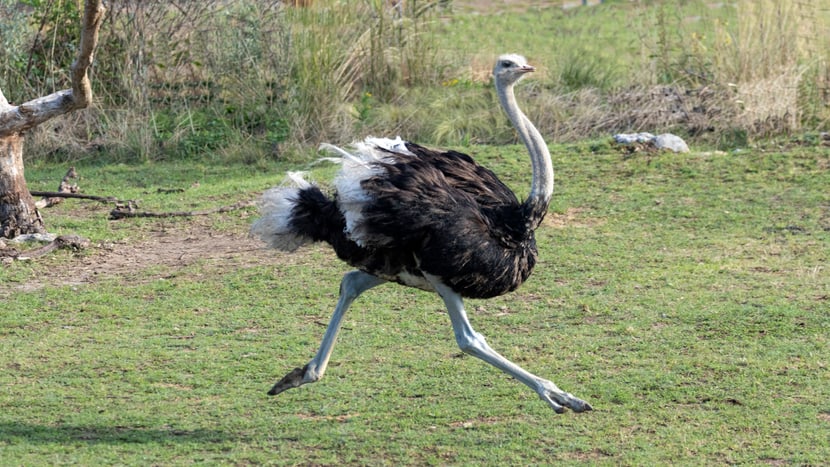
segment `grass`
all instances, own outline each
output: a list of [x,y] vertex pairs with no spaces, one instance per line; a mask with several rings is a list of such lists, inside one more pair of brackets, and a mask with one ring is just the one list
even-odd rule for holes
[[[312,357],[335,302],[339,277],[347,270],[325,247],[313,247],[291,256],[253,254],[250,261],[207,259],[179,267],[158,265],[100,278],[89,284],[42,283],[35,291],[20,287],[46,273],[96,259],[101,246],[76,255],[62,251],[36,261],[4,264],[0,271],[0,386],[0,459],[7,465],[117,464],[136,465],[238,464],[624,464],[822,464],[830,455],[826,439],[830,430],[828,245],[830,241],[830,150],[817,144],[758,147],[738,153],[709,152],[624,156],[602,141],[552,147],[558,182],[551,212],[537,236],[542,260],[530,280],[513,295],[466,303],[474,326],[504,355],[594,404],[594,413],[556,415],[528,389],[481,362],[460,354],[437,296],[389,285],[367,292],[349,313],[324,380],[270,399],[264,393],[279,376]],[[288,164],[224,165],[204,164],[79,165],[86,191],[141,199],[146,209],[200,208],[233,203],[278,182]],[[44,213],[50,229],[90,236],[95,244],[114,239],[129,245],[150,242],[164,232],[207,225],[208,230],[243,240],[252,212],[238,212],[203,220],[104,221],[105,210],[93,204],[71,201]],[[470,152],[521,192],[528,186],[527,160],[521,148],[476,146]],[[27,171],[33,189],[52,186],[64,169],[34,164]],[[312,178],[327,179],[333,168],[314,168]],[[171,197],[156,192],[157,187],[187,189]]]

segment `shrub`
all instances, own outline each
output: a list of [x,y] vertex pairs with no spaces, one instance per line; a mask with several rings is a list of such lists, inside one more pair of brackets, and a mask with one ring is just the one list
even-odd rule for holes
[[[716,8],[702,0],[678,2],[616,2],[565,11],[553,5],[507,14],[454,17],[448,1],[408,0],[403,8],[392,8],[386,0],[339,1],[318,0],[306,8],[288,8],[284,2],[264,0],[186,2],[110,0],[92,76],[97,105],[81,115],[58,120],[33,132],[28,139],[30,157],[85,158],[90,148],[104,149],[116,159],[202,158],[206,152],[245,161],[301,155],[324,140],[342,144],[367,134],[401,135],[426,144],[455,145],[516,142],[515,135],[499,107],[489,82],[490,61],[499,53],[519,46],[541,70],[517,89],[524,108],[548,140],[559,141],[598,137],[621,131],[671,131],[716,143],[744,141],[807,129],[825,129],[828,121],[827,38],[820,33],[826,20],[814,2],[775,0],[725,2]],[[77,40],[78,2],[0,0],[0,85],[11,101],[20,102],[64,87]]]
[[721,4],[716,8],[706,3],[698,3],[696,14],[662,3],[642,14],[652,15],[653,35],[643,35],[643,45],[650,49],[659,81],[692,90],[707,88],[718,93],[718,106],[723,110],[721,118],[712,122],[716,131],[742,128],[750,138],[764,137],[801,130],[804,123],[819,124],[828,120],[827,100],[819,98],[827,85],[818,78],[827,72],[827,38],[820,33],[822,17],[817,2],[794,2],[786,0],[740,0],[732,4]]
[[[306,8],[289,8],[282,2],[251,0],[243,2],[172,2],[154,1],[138,2],[110,1],[92,78],[98,102],[106,115],[92,136],[125,157],[149,158],[197,155],[243,141],[257,141],[260,153],[277,157],[293,146],[316,145],[323,140],[346,141],[354,138],[361,116],[353,102],[362,95],[371,95],[379,104],[395,99],[403,88],[422,85],[436,79],[434,40],[425,30],[437,3],[408,1],[405,9],[390,8],[386,1],[343,2],[321,0]],[[53,12],[52,2],[29,0],[30,7],[50,24],[77,24],[77,2],[61,2],[76,6]],[[44,61],[53,60],[42,74],[50,76],[57,70],[65,71],[71,61],[71,49],[61,55],[43,53]],[[39,134],[33,143],[48,155],[57,141]],[[31,81],[32,94],[51,92],[43,82]],[[69,30],[62,33],[68,48],[77,40]]]

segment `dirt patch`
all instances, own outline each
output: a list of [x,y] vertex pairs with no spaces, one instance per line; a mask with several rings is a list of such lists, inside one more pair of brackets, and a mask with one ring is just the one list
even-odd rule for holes
[[25,282],[0,284],[0,296],[16,292],[35,291],[47,285],[58,286],[90,284],[101,280],[119,278],[129,281],[147,281],[179,274],[181,270],[198,262],[207,263],[207,267],[225,270],[275,262],[277,257],[274,251],[265,249],[263,243],[250,237],[243,228],[220,232],[211,227],[208,220],[196,219],[174,223],[167,223],[154,229],[148,237],[135,242],[113,242],[94,245],[68,261],[58,258],[43,258],[41,261],[51,263],[38,272],[37,277]]
[[584,209],[578,208],[569,208],[563,213],[549,212],[545,217],[542,223],[542,226],[559,229],[570,227],[591,227],[602,224],[602,221],[598,219],[594,219],[584,216]]

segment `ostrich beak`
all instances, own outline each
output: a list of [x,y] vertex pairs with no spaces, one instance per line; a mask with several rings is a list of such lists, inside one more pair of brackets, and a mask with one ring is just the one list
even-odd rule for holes
[[524,65],[520,67],[520,71],[524,73],[532,72],[536,71],[536,68],[530,65]]

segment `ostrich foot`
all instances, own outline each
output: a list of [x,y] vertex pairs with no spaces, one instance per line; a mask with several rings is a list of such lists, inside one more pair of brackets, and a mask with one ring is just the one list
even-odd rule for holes
[[593,410],[592,406],[588,403],[576,397],[569,393],[563,391],[550,381],[544,381],[538,391],[540,398],[548,404],[556,413],[563,413],[567,407],[578,413]]
[[268,395],[275,396],[289,389],[298,387],[308,382],[304,377],[308,368],[308,364],[301,368],[296,368],[290,372],[280,380],[268,391]]

